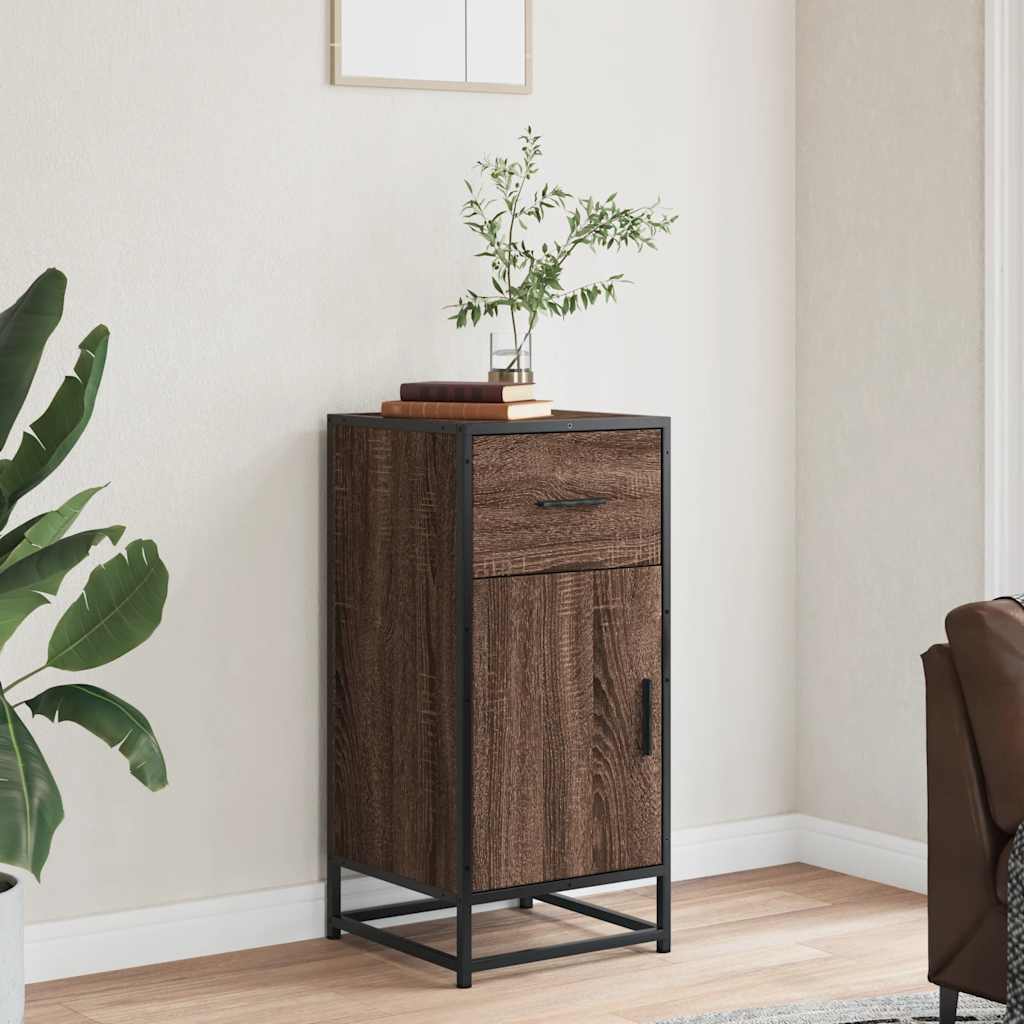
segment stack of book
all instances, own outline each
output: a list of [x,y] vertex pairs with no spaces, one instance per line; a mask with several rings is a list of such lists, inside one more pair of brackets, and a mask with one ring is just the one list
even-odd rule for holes
[[551,416],[553,402],[534,399],[534,384],[511,384],[478,382],[414,382],[401,384],[399,400],[382,401],[381,415],[385,417],[400,417],[434,419],[500,420],[519,420]]

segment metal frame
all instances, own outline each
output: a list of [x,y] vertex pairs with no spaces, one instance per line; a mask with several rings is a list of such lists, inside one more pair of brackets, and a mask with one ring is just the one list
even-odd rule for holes
[[[670,419],[661,416],[599,416],[587,412],[560,413],[556,418],[514,422],[421,420],[384,418],[376,414],[329,415],[327,453],[328,593],[335,554],[332,505],[335,457],[332,427],[340,424],[398,430],[451,433],[456,435],[456,620],[459,625],[456,686],[456,799],[459,812],[456,821],[456,847],[461,855],[457,891],[451,892],[339,857],[330,848],[333,826],[331,807],[334,782],[332,729],[327,734],[327,873],[325,931],[327,938],[338,938],[343,930],[454,971],[459,988],[469,988],[475,972],[654,941],[658,952],[665,953],[671,950],[670,738],[671,732],[670,673]],[[658,428],[662,433],[661,571],[662,591],[661,790],[662,858],[660,864],[478,892],[472,889],[472,541],[472,447],[474,437],[484,435]],[[517,899],[522,909],[532,908],[534,899],[621,927],[622,933],[474,958],[472,951],[472,907],[491,902]],[[646,878],[656,881],[656,922],[649,921],[559,894],[565,891]],[[368,923],[376,920],[454,909],[456,914],[456,954],[448,953]],[[340,874],[342,867],[419,892],[428,898],[342,912]],[[334,616],[328,612],[327,723],[330,719],[335,636]]]

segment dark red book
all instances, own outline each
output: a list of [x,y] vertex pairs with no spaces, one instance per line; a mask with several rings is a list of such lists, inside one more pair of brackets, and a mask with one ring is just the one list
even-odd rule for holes
[[414,382],[400,384],[400,399],[404,401],[437,402],[490,403],[503,403],[533,400],[534,396],[534,384],[511,384],[480,382]]

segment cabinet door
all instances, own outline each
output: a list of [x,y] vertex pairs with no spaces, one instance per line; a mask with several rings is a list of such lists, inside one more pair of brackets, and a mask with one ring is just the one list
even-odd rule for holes
[[[593,872],[618,870],[661,863],[662,684],[661,647],[662,612],[661,567],[594,572],[593,635],[593,732],[591,750]],[[650,680],[649,730],[650,754],[644,752],[643,680]]]
[[[640,568],[538,575],[479,580],[474,583],[473,736],[473,828],[474,888],[479,891],[655,864],[661,861],[661,625],[660,566]],[[651,752],[644,752],[644,679],[651,679],[650,726]]]

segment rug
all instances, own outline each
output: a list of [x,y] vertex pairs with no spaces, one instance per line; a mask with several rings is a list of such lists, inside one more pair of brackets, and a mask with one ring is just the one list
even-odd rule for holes
[[1008,954],[1006,1023],[1011,1024],[1024,1024],[1024,823],[1021,823],[1015,835],[1008,865],[1008,904],[1007,908]]
[[[657,1024],[919,1024],[930,1024],[939,1020],[939,989],[927,993],[887,996],[822,1003],[801,1003],[754,1009],[745,1009],[694,1016],[679,1016],[661,1021]],[[960,995],[957,1016],[958,1021],[994,1022],[1003,1020],[1006,1010],[1002,1005],[968,995]]]

